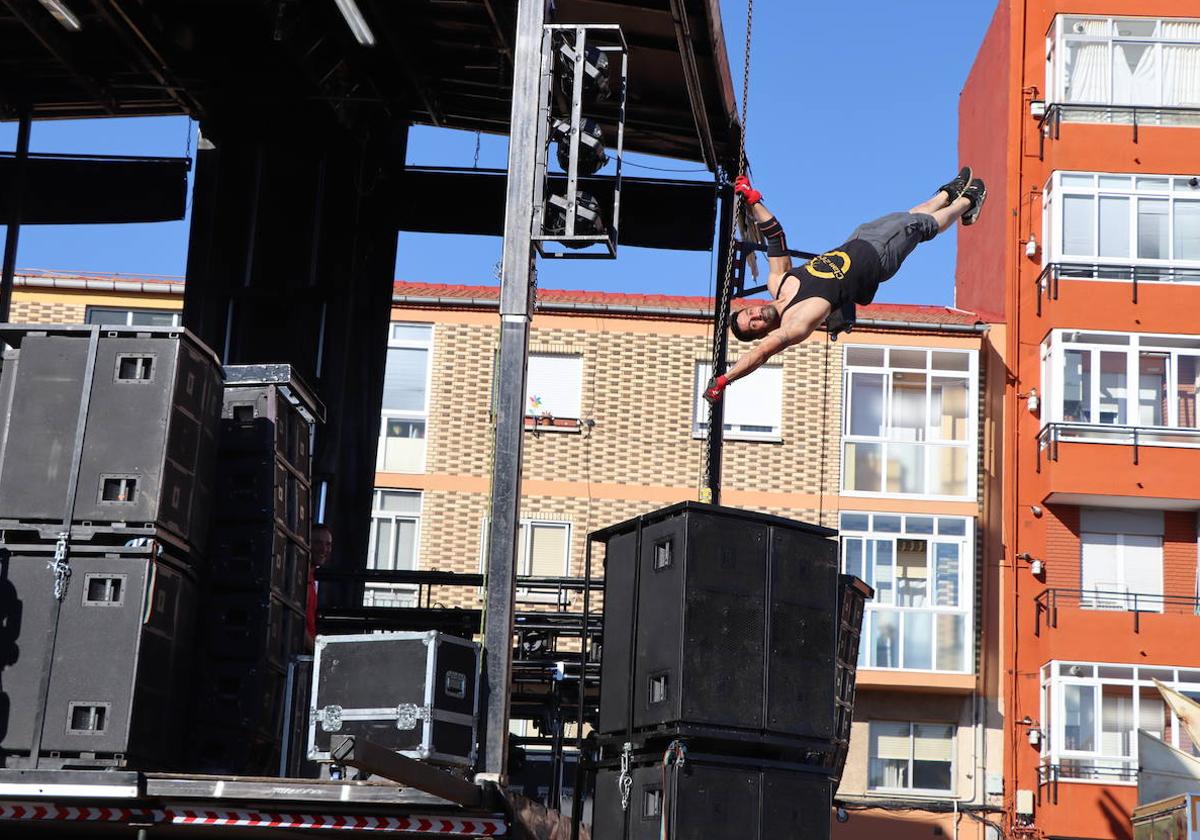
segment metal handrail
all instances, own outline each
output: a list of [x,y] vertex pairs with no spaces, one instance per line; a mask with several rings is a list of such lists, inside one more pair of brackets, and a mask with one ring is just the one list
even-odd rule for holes
[[[1093,433],[1096,437],[1104,436],[1125,435],[1130,439],[1118,441],[1124,445],[1132,445],[1133,464],[1137,466],[1140,462],[1140,448],[1145,445],[1148,438],[1153,443],[1154,439],[1164,435],[1193,438],[1200,444],[1200,429],[1186,427],[1104,424],[1056,421],[1047,423],[1037,433],[1037,472],[1041,471],[1042,450],[1047,451],[1047,460],[1054,461],[1058,460],[1058,445],[1065,432]],[[1106,443],[1106,441],[1092,439],[1078,442],[1095,443]]]
[[[1042,615],[1046,616],[1045,625],[1050,630],[1058,627],[1059,608],[1070,608],[1098,612],[1124,613],[1132,615],[1135,634],[1140,631],[1141,614],[1181,613],[1200,616],[1200,597],[1130,592],[1120,592],[1092,589],[1051,587],[1044,590],[1035,597],[1035,635],[1039,635],[1042,627]],[[1124,607],[1110,608],[1099,606],[1087,606],[1088,599],[1096,601],[1122,602]]]
[[1059,298],[1059,280],[1064,279],[1097,280],[1128,280],[1132,287],[1132,302],[1137,304],[1139,282],[1200,282],[1200,267],[1193,268],[1168,265],[1153,265],[1141,263],[1107,263],[1096,261],[1058,261],[1047,263],[1034,282],[1037,294],[1037,315],[1041,316],[1043,298],[1053,301]]
[[1110,777],[1120,781],[1131,781],[1137,778],[1137,770],[1097,767],[1077,768],[1060,764],[1042,763],[1037,767],[1038,781],[1038,804],[1042,804],[1042,787],[1048,788],[1049,802],[1058,805],[1058,785],[1062,779],[1093,779],[1097,777]]
[[1200,124],[1200,108],[1186,107],[1106,104],[1100,103],[1056,103],[1046,103],[1044,113],[1039,119],[1039,159],[1044,161],[1045,143],[1047,137],[1057,141],[1060,137],[1063,114],[1073,112],[1100,112],[1106,116],[1121,115],[1129,115],[1133,133],[1133,142],[1138,143],[1139,115],[1165,115],[1194,116]]

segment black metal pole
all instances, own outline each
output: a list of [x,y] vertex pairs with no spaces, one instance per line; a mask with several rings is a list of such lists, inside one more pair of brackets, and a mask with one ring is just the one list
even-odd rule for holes
[[[714,305],[713,336],[713,376],[723,375],[727,370],[728,328],[731,299],[725,288],[727,268],[732,245],[735,199],[730,187],[723,187],[720,192],[719,222],[717,231],[718,249],[716,264],[717,276],[714,284],[717,291],[717,298]],[[710,427],[707,439],[708,487],[711,503],[720,504],[723,443],[723,431],[724,400],[713,405],[710,415]]]
[[9,186],[7,201],[6,232],[2,272],[0,276],[0,322],[9,322],[15,275],[15,270],[20,228],[22,221],[32,116],[32,110],[26,106],[21,112],[19,120],[13,178]]
[[575,743],[576,749],[576,763],[573,787],[571,823],[571,840],[579,840],[583,797],[584,763],[584,725],[586,714],[587,670],[590,638],[589,634],[592,556],[593,541],[589,533],[585,537],[584,582],[582,612],[582,630],[580,648],[580,665],[578,685],[578,700]]

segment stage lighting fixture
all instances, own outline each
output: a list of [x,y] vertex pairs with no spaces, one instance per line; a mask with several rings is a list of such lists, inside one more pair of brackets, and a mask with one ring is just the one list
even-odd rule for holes
[[[576,193],[576,218],[574,235],[579,236],[600,236],[605,234],[605,225],[601,215],[600,205],[592,195],[586,192],[581,191]],[[546,232],[554,236],[566,236],[567,196],[555,194],[548,199],[546,214]],[[566,247],[578,249],[587,248],[595,243],[589,242],[579,242],[563,241]]]
[[60,0],[39,0],[40,4],[66,29],[73,32],[81,31],[82,25],[78,17]]
[[374,46],[376,42],[373,33],[362,14],[355,0],[334,0],[352,33],[360,45],[367,46]]
[[[610,74],[610,66],[607,54],[598,48],[589,46],[584,51],[583,80],[582,89],[585,102],[594,102],[607,99],[610,94],[609,80]],[[569,98],[573,95],[574,66],[578,58],[578,52],[573,45],[564,38],[560,43],[559,52],[562,63],[562,71],[558,75],[561,93]]]
[[[609,161],[603,142],[603,133],[599,124],[594,120],[589,118],[584,120],[579,139],[579,152],[577,174],[585,176],[592,175],[600,171]],[[552,135],[557,144],[557,162],[564,172],[569,172],[571,135],[571,126],[566,120],[556,120],[552,128]]]

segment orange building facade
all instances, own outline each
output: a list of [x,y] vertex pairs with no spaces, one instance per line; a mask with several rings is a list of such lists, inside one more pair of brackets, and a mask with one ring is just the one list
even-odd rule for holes
[[1001,0],[964,90],[960,107],[960,154],[990,186],[989,205],[978,226],[960,232],[956,305],[991,315],[1008,327],[994,349],[1006,362],[1001,576],[1005,822],[1011,836],[1127,839],[1137,792],[1137,730],[1147,730],[1180,749],[1196,751],[1154,687],[1157,679],[1193,696],[1200,696],[1200,649],[1189,642],[1200,628],[1197,594],[1197,512],[1200,508],[1200,421],[1196,415],[1200,375],[1200,20],[1195,0],[1089,0],[1085,3]]

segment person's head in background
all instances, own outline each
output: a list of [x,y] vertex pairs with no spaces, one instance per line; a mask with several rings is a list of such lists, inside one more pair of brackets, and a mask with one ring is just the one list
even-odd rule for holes
[[317,524],[312,526],[311,537],[311,552],[313,565],[319,568],[324,566],[330,558],[332,550],[332,532],[326,524]]

